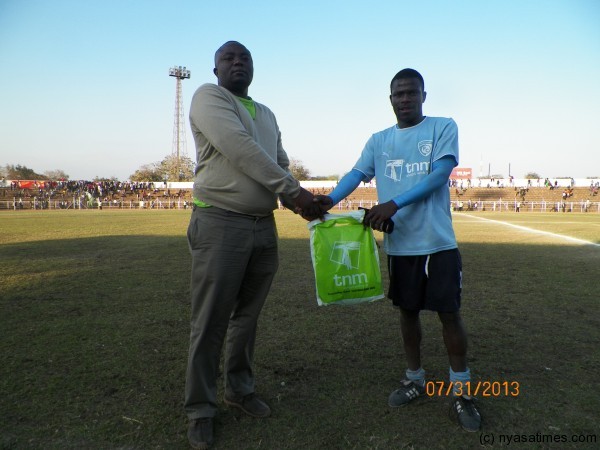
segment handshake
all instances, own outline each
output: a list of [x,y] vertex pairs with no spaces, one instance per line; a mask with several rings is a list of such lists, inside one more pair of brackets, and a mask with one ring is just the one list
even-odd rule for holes
[[[324,215],[334,206],[333,201],[328,195],[314,195],[302,187],[300,193],[295,199],[290,199],[283,196],[280,197],[283,205],[287,208],[302,216],[305,220],[310,221],[317,219],[323,219]],[[365,210],[365,216],[363,222],[364,226],[369,226],[373,229],[387,233],[391,233],[394,228],[394,223],[391,217],[397,212],[398,207],[392,200],[383,204],[377,205],[370,209],[360,208]]]
[[301,216],[309,222],[318,218],[323,219],[324,214],[334,206],[331,197],[324,195],[314,195],[305,189],[301,187],[300,194],[295,198],[291,200],[292,205],[290,205],[290,199],[281,196],[282,204]]

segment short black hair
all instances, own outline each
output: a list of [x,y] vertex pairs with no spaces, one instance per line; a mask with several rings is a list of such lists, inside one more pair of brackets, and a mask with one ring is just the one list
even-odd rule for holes
[[413,69],[409,68],[405,68],[397,73],[392,79],[390,83],[390,92],[393,83],[397,80],[402,79],[414,78],[418,79],[421,85],[422,91],[425,92],[424,84],[424,80],[421,74],[417,71]]
[[231,40],[226,42],[218,48],[214,55],[215,65],[216,66],[219,55],[223,51],[225,47],[232,44],[240,46],[244,48],[250,55],[250,51],[242,44],[240,42]]

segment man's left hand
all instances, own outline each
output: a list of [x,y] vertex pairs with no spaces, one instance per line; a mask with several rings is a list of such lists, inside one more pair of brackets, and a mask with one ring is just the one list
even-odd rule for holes
[[391,200],[388,202],[374,206],[370,210],[365,216],[363,223],[368,226],[376,230],[382,231],[382,227],[385,221],[391,218],[399,209],[397,205]]

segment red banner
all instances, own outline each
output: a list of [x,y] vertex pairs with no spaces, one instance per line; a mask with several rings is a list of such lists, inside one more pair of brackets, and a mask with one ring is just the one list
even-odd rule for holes
[[44,188],[45,186],[46,181],[26,180],[16,180],[17,186],[18,188],[25,189],[33,189]]
[[470,168],[463,168],[455,167],[452,171],[451,175],[450,176],[451,179],[471,179],[472,177],[472,169]]

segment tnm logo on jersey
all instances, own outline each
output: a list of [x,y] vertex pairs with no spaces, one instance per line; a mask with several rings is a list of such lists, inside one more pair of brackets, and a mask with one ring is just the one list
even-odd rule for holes
[[385,176],[396,182],[401,182],[403,173],[410,177],[417,175],[421,175],[429,173],[429,161],[424,161],[411,163],[403,160],[386,160]]
[[422,155],[426,157],[430,155],[432,151],[433,144],[433,140],[425,140],[418,142],[418,147],[419,151]]
[[404,160],[400,159],[401,160],[387,160],[386,163],[385,171],[384,173],[386,177],[391,179],[397,182],[402,180],[402,176]]

